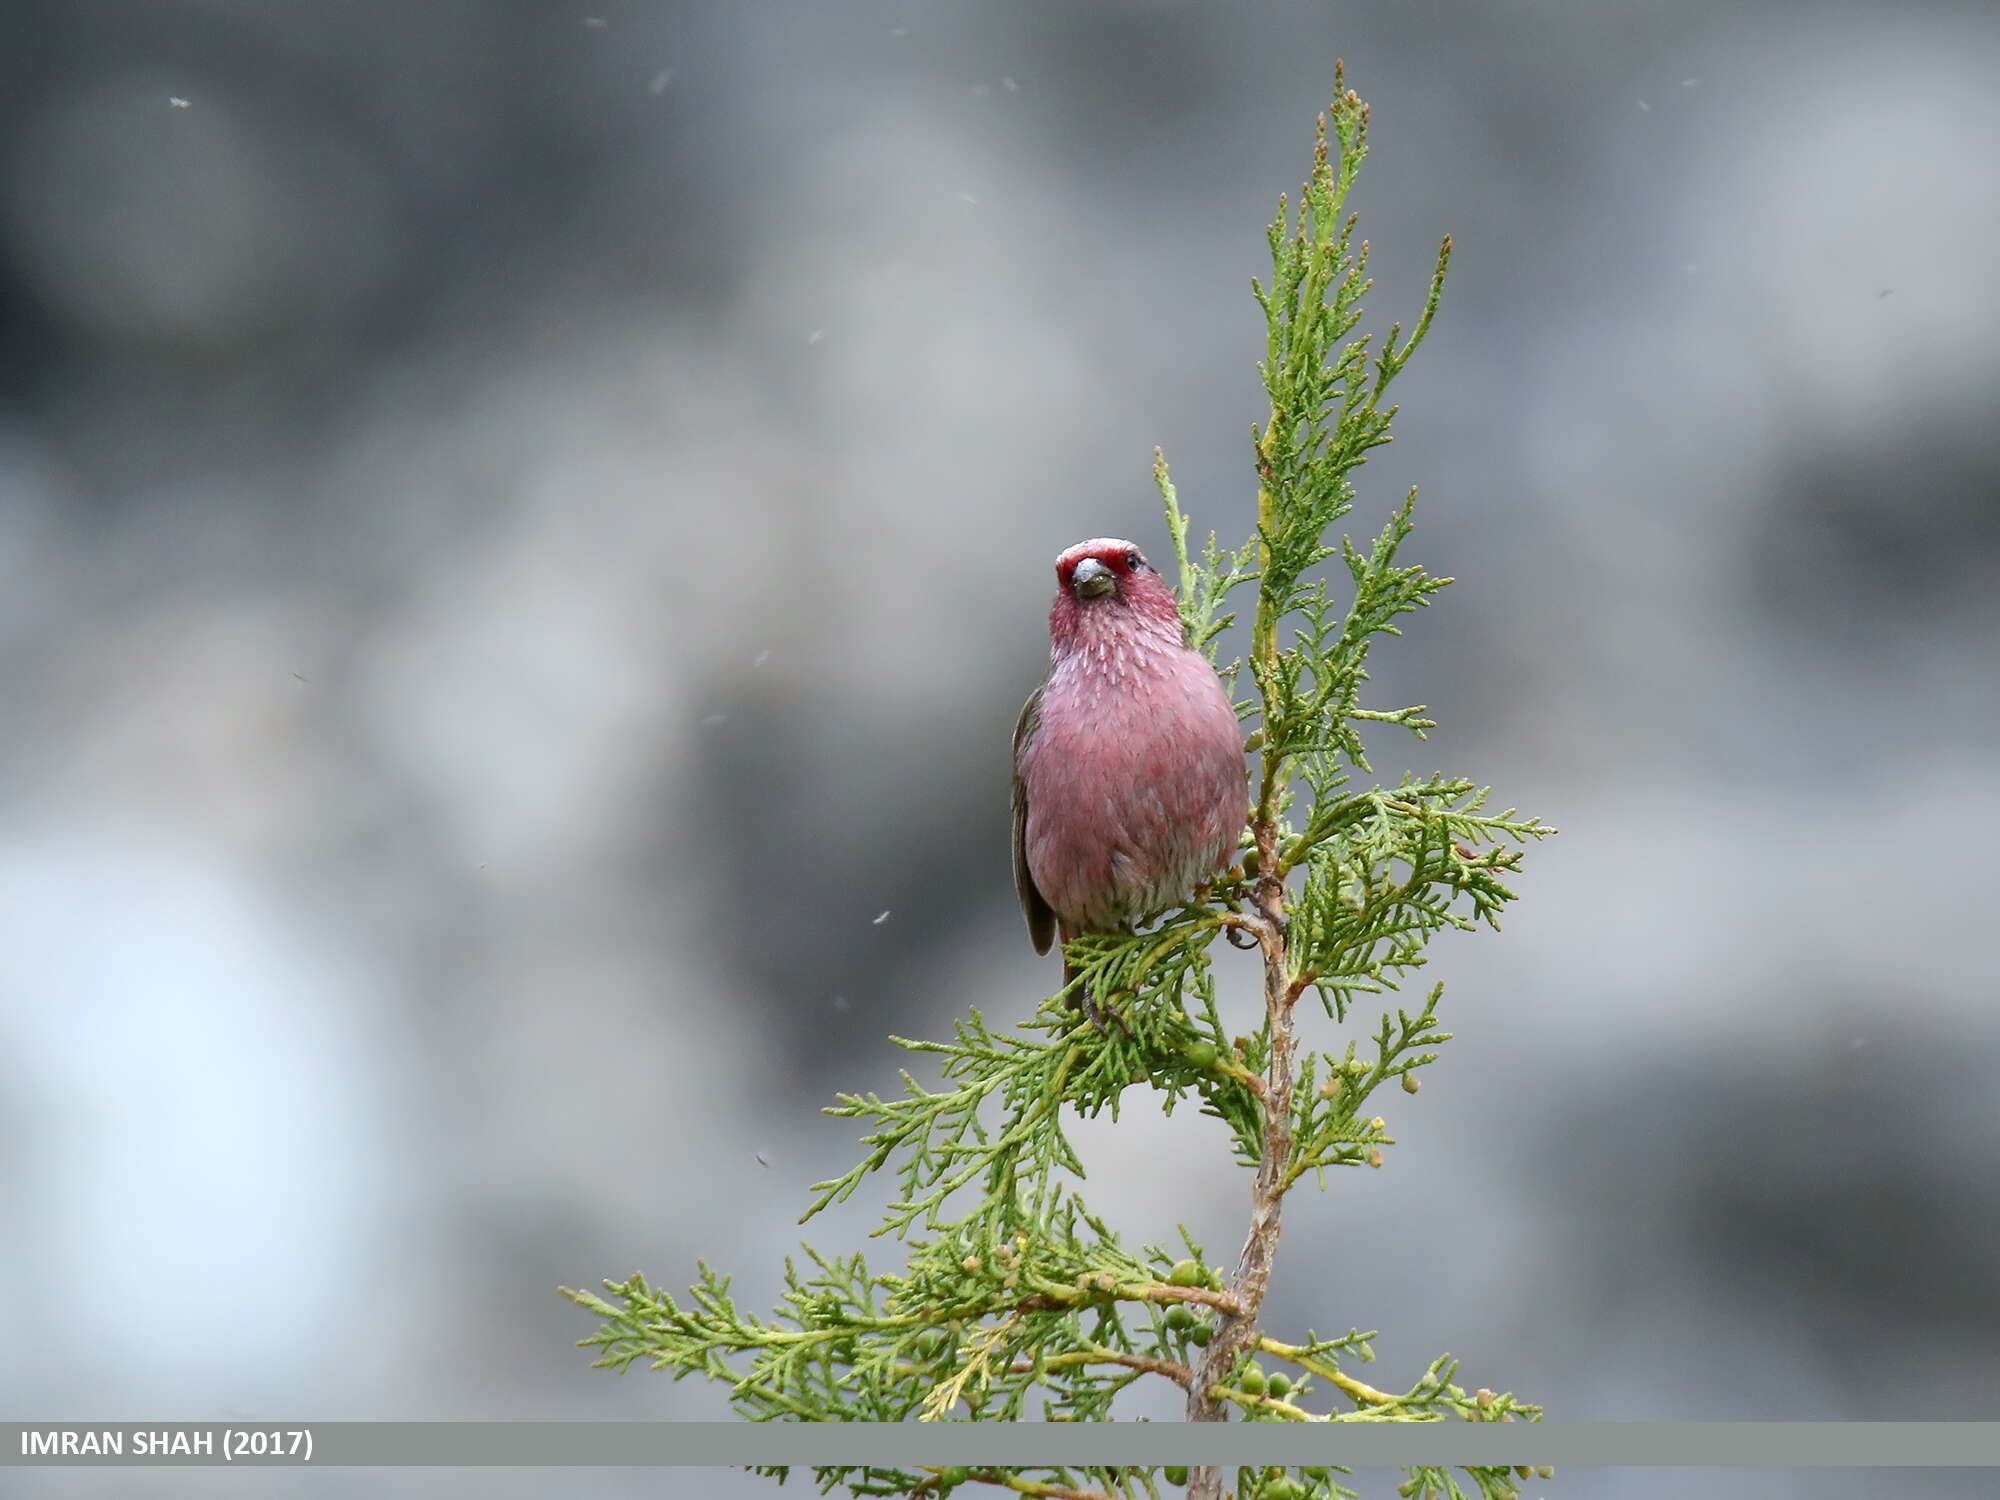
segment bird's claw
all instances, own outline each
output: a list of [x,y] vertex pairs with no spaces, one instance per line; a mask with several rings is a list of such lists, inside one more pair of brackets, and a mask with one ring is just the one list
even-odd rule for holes
[[1131,1028],[1118,1011],[1107,1005],[1101,1006],[1095,1003],[1093,998],[1087,1009],[1093,1023],[1101,1033],[1108,1033],[1108,1029],[1104,1024],[1107,1019],[1116,1025],[1129,1041],[1133,1035]]
[[1071,1004],[1082,1012],[1099,1032],[1107,1032],[1106,1020],[1113,1022],[1129,1039],[1133,1034],[1130,1027],[1116,1009],[1099,1002],[1094,992],[1086,986],[1071,1000]]

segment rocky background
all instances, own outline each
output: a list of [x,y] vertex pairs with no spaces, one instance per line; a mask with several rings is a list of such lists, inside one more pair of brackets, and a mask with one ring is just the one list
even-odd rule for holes
[[[1401,1148],[1293,1208],[1271,1312],[1277,1327],[1383,1328],[1375,1379],[1404,1384],[1438,1351],[1567,1419],[1974,1418],[2000,1406],[2000,1019],[1989,960],[2000,626],[2000,282],[1990,270],[2000,213],[2000,14],[1978,4],[1590,3],[825,5],[40,3],[0,19],[0,952],[0,1407],[24,1416],[631,1417],[720,1414],[714,1389],[592,1372],[572,1343],[593,1325],[554,1290],[637,1268],[676,1287],[705,1255],[765,1304],[810,1183],[850,1160],[852,1128],[816,1113],[835,1089],[894,1085],[893,1033],[936,1034],[967,1007],[1023,1016],[1056,979],[1022,934],[1006,852],[1007,737],[1043,661],[1050,558],[1101,532],[1166,549],[1148,466],[1161,442],[1199,527],[1247,533],[1263,224],[1302,175],[1336,55],[1374,108],[1375,151],[1355,201],[1375,251],[1372,323],[1414,316],[1440,234],[1459,247],[1443,314],[1400,387],[1399,442],[1365,469],[1357,534],[1422,485],[1412,558],[1463,580],[1376,657],[1378,703],[1428,702],[1444,725],[1425,746],[1377,737],[1378,770],[1463,770],[1565,830],[1532,856],[1508,930],[1437,946],[1454,1046],[1392,1120]],[[1239,1242],[1245,1191],[1212,1121],[1140,1111],[1084,1130],[1095,1203],[1139,1241],[1186,1223],[1220,1255]],[[1990,1474],[1559,1473],[1555,1497],[1974,1496]],[[259,1494],[542,1495],[550,1474],[261,1472]],[[17,1495],[207,1495],[212,1474],[15,1471]],[[742,1474],[610,1471],[559,1478],[581,1496],[769,1494]],[[859,1203],[812,1232],[844,1249],[873,1223]]]

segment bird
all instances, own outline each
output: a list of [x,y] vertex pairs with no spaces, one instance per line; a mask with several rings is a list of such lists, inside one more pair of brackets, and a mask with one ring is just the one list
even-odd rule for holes
[[[1049,614],[1050,662],[1046,677],[1024,703],[1013,738],[1012,833],[1016,889],[1036,953],[1082,934],[1126,932],[1186,898],[1227,863],[1248,818],[1248,783],[1243,742],[1233,704],[1209,659],[1189,646],[1172,589],[1131,541],[1099,537],[1074,544],[1055,558],[1057,589]],[[1064,956],[1065,986],[1076,971]]]

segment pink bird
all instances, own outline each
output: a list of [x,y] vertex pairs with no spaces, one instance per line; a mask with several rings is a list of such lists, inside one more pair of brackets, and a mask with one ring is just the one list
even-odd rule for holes
[[1073,545],[1055,560],[1058,589],[1050,612],[1051,664],[1048,675],[1026,702],[1015,731],[1012,809],[1014,866],[1018,893],[1037,953],[1081,933],[1125,931],[1183,899],[1227,862],[1248,816],[1248,795],[1242,736],[1231,702],[1209,660],[1188,647],[1172,590],[1130,542],[1101,537]]

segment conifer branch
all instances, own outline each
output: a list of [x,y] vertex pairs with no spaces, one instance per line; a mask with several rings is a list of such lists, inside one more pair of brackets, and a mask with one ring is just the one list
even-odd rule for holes
[[[1424,737],[1426,707],[1364,705],[1368,652],[1450,583],[1400,559],[1415,522],[1412,491],[1364,548],[1332,528],[1354,508],[1353,473],[1390,435],[1389,389],[1433,326],[1452,246],[1444,239],[1422,311],[1406,340],[1396,324],[1376,349],[1360,325],[1369,251],[1345,202],[1366,153],[1369,113],[1338,70],[1306,185],[1270,226],[1271,282],[1251,284],[1266,321],[1267,420],[1252,431],[1258,522],[1243,547],[1189,549],[1190,525],[1159,449],[1153,468],[1177,565],[1184,639],[1214,662],[1240,589],[1254,590],[1247,658],[1218,668],[1232,688],[1246,666],[1254,693],[1236,702],[1256,772],[1240,862],[1140,933],[1084,934],[1065,946],[1074,977],[1019,1028],[995,1033],[975,1009],[947,1041],[893,1039],[938,1075],[927,1084],[905,1071],[900,1095],[840,1094],[827,1113],[861,1123],[861,1161],[814,1187],[806,1219],[880,1181],[893,1184],[876,1236],[895,1240],[904,1264],[888,1271],[805,1247],[770,1318],[739,1309],[727,1278],[704,1265],[683,1299],[634,1277],[567,1294],[601,1321],[584,1345],[616,1371],[636,1363],[722,1382],[749,1420],[875,1421],[989,1419],[1106,1420],[1136,1381],[1170,1381],[1194,1421],[1511,1421],[1540,1411],[1492,1391],[1464,1392],[1446,1355],[1400,1393],[1358,1379],[1347,1366],[1374,1361],[1370,1333],[1290,1343],[1261,1327],[1288,1192],[1339,1167],[1382,1167],[1396,1140],[1377,1090],[1394,1080],[1409,1095],[1452,1037],[1439,1020],[1442,985],[1331,1051],[1308,1046],[1309,993],[1334,1025],[1419,970],[1437,932],[1497,926],[1525,845],[1554,831],[1533,818],[1487,811],[1487,788],[1444,774],[1370,786],[1363,734],[1384,725]],[[1220,1123],[1251,1182],[1245,1239],[1227,1276],[1182,1229],[1179,1244],[1129,1247],[1078,1196],[1085,1169],[1064,1122],[1123,1109],[1136,1089],[1167,1112],[1189,1103]],[[1160,1500],[1159,1482],[1221,1500],[1220,1469],[1042,1467],[1019,1468],[818,1467],[820,1490],[939,1499],[972,1483],[1058,1500]],[[1264,1018],[1252,1035],[1229,1036],[1215,1001],[1216,938],[1258,952]],[[1235,1500],[1322,1500],[1351,1495],[1328,1468],[1237,1470]],[[1402,1495],[1512,1500],[1516,1471],[1480,1467],[1408,1470]],[[1086,989],[1106,1018],[1100,1025],[1068,1002]]]

